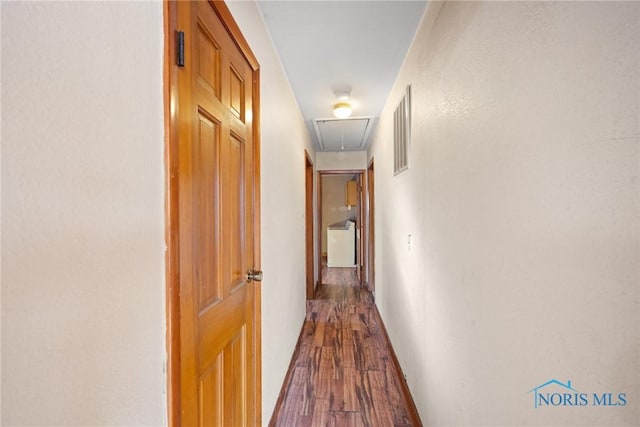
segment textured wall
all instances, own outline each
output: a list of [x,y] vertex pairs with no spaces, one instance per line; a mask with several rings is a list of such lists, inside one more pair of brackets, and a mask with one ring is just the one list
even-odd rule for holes
[[[636,2],[448,2],[431,4],[381,117],[370,154],[376,161],[376,271],[377,301],[424,422],[428,425],[639,425],[639,231],[639,160],[640,4]],[[392,170],[393,111],[408,84],[413,84],[413,134],[410,171],[394,178]],[[533,388],[549,380],[572,381],[573,389],[589,395],[589,406],[534,407]],[[592,406],[593,392],[602,393],[626,393],[627,405],[620,407]],[[556,383],[546,390],[564,392]]]
[[263,425],[267,424],[271,416],[299,335],[305,313],[305,220],[305,189],[304,170],[305,148],[313,158],[314,154],[309,135],[286,77],[263,22],[260,11],[254,2],[229,2],[229,8],[261,65],[261,137],[262,159],[261,165],[262,211],[262,266],[264,273],[262,300],[263,324]]
[[162,425],[166,418],[164,363],[165,359],[164,262],[164,195],[162,81],[162,4],[158,2],[99,3],[95,2],[14,2],[2,4],[2,424],[6,425]]

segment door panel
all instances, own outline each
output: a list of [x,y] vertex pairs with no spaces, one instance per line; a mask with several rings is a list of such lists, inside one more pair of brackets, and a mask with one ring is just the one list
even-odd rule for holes
[[217,220],[219,178],[215,172],[219,161],[219,125],[199,112],[198,122],[199,120],[198,132],[195,136],[192,161],[194,166],[192,183],[193,189],[193,227],[194,231],[193,238],[196,248],[195,252],[199,258],[195,261],[196,279],[199,289],[199,310],[222,299],[221,280],[214,266],[219,263],[218,258],[220,252],[219,237],[219,224]]
[[177,155],[178,207],[180,316],[179,321],[180,351],[180,381],[179,398],[179,423],[184,426],[259,425],[260,391],[259,283],[246,280],[246,271],[259,268],[258,227],[259,194],[257,134],[254,129],[257,124],[258,71],[255,59],[237,38],[237,27],[222,2],[180,2],[175,3],[177,29],[185,32],[185,66],[172,69],[177,75]]

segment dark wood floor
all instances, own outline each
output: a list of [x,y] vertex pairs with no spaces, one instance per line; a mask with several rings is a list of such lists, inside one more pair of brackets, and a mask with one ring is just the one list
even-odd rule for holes
[[307,314],[296,351],[275,411],[269,426],[414,426],[421,425],[411,401],[405,397],[394,363],[394,359],[383,327],[370,293],[358,285],[354,268],[325,268],[323,270],[323,284],[318,290],[316,299],[307,303]]

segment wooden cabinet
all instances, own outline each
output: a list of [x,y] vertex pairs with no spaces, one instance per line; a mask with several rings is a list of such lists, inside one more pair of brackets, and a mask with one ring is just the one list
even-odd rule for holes
[[350,180],[352,181],[347,181],[346,188],[346,202],[345,202],[347,206],[355,206],[358,204],[357,189],[357,181],[355,180]]

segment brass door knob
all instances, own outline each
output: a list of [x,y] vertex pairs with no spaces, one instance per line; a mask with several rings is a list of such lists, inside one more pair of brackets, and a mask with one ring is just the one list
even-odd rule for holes
[[263,277],[263,271],[259,270],[250,269],[247,273],[247,281],[249,282],[254,281],[261,282]]

